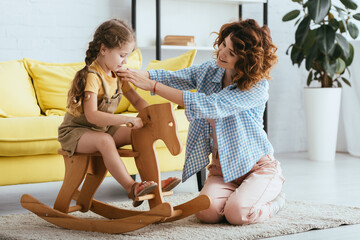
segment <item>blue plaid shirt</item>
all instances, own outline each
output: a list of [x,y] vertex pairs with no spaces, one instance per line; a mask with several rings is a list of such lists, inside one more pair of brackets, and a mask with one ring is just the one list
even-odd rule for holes
[[185,163],[183,171],[183,181],[185,181],[191,176],[196,173],[209,164],[209,156],[212,151],[212,141],[211,137],[212,131],[210,123],[205,119],[214,119],[217,139],[218,143],[218,150],[224,181],[229,182],[238,178],[249,172],[257,161],[267,154],[273,154],[273,148],[267,138],[267,135],[263,129],[263,115],[268,97],[268,84],[267,80],[263,80],[249,90],[243,91],[237,88],[236,84],[230,85],[222,89],[222,80],[225,70],[217,65],[215,60],[211,60],[200,65],[194,65],[188,68],[175,71],[153,70],[149,70],[150,78],[171,87],[182,90],[187,90],[196,89],[197,92],[184,91],[183,94],[185,113],[190,123],[189,128],[186,149]]

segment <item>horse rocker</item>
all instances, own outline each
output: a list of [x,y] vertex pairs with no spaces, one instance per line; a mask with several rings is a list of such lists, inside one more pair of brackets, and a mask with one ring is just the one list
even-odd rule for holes
[[[174,207],[170,204],[164,201],[163,196],[171,195],[173,191],[161,192],[161,178],[156,154],[154,146],[154,142],[159,139],[163,140],[172,155],[178,155],[182,149],[182,145],[179,139],[172,107],[170,103],[150,105],[138,114],[145,125],[140,129],[132,130],[131,134],[132,144],[132,151],[128,149],[117,149],[121,157],[134,157],[142,181],[153,181],[158,184],[153,193],[138,197],[136,201],[148,200],[150,209],[146,211],[137,211],[118,208],[100,201],[93,199],[94,195],[107,173],[105,165],[99,152],[91,154],[75,154],[70,159],[64,150],[59,150],[59,154],[63,155],[65,163],[65,177],[53,208],[47,206],[28,194],[24,194],[21,199],[22,206],[50,223],[66,229],[111,233],[123,233],[139,229],[153,223],[168,222],[181,219],[210,207],[210,200],[208,196],[201,195],[185,203]],[[77,211],[85,212],[90,211],[108,219],[84,219],[68,214]],[[70,206],[71,200],[76,200],[76,205]],[[78,188],[84,179],[81,189]]]

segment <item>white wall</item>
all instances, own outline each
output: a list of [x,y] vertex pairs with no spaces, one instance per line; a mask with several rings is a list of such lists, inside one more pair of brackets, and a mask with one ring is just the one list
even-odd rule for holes
[[85,56],[84,53],[95,29],[100,23],[110,18],[117,18],[130,19],[130,1],[106,0],[4,0],[0,0],[0,61],[4,61],[20,59],[24,57],[31,58],[42,61],[61,62],[66,62],[83,61]]
[[[100,23],[110,18],[119,18],[131,23],[130,0],[0,0],[0,61],[5,61],[19,59],[26,57],[42,61],[57,62],[70,62],[83,61],[85,51],[95,29]],[[285,54],[286,49],[294,40],[294,30],[293,23],[284,23],[280,20],[284,14],[298,6],[290,0],[269,0],[269,26],[272,32],[273,40],[278,47],[279,61],[272,74],[273,78],[270,82],[269,116],[268,121],[269,137],[275,148],[276,152],[306,151],[306,130],[303,101],[303,90],[307,73],[303,70],[291,65],[290,57]],[[233,5],[213,3],[195,3],[188,1],[168,0],[162,4],[162,36],[169,34],[188,34],[195,35],[195,39],[198,45],[210,45],[215,37],[211,32],[218,31],[221,24],[235,19],[237,15],[237,6]],[[155,42],[154,32],[155,34],[154,0],[138,0],[139,13],[137,21],[137,34],[139,46]],[[243,6],[243,18],[253,18],[262,23],[262,4],[248,4]],[[195,63],[200,63],[211,57],[210,52],[199,52]],[[144,68],[150,59],[155,58],[153,50],[145,50],[144,55]],[[163,52],[163,59],[180,54],[181,50],[172,52]],[[340,131],[339,149],[341,150],[342,139]]]

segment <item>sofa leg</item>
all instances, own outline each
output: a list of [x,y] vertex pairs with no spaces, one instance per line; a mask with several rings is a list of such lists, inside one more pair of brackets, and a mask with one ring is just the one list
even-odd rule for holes
[[201,191],[205,183],[206,177],[206,168],[204,168],[198,172],[197,173],[197,177],[198,191]]
[[133,180],[136,181],[136,174],[132,175],[130,175]]

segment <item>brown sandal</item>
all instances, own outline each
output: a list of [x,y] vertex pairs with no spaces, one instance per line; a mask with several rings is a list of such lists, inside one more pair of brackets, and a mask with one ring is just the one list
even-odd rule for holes
[[154,183],[147,186],[143,188],[140,192],[136,194],[135,192],[138,187],[143,184],[147,182],[145,181],[144,181],[140,183],[136,182],[132,185],[130,192],[128,196],[129,198],[133,200],[132,206],[137,207],[141,205],[143,201],[135,201],[135,200],[137,197],[145,195],[150,193],[157,187],[157,183]]
[[177,186],[181,181],[182,180],[178,178],[174,178],[173,180],[164,187],[162,187],[162,192],[170,191],[171,190]]

